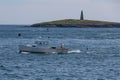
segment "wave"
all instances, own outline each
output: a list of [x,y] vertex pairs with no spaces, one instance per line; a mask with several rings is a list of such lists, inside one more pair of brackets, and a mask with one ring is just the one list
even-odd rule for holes
[[72,51],[68,51],[68,53],[80,53],[82,51],[78,50],[70,50]]

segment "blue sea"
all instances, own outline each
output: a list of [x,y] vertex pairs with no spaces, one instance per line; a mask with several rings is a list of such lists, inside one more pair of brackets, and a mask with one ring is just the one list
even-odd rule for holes
[[[0,28],[0,80],[120,80],[120,28],[48,28],[50,29],[44,28],[39,28],[21,27],[17,25],[1,25]],[[54,44],[64,43],[65,47],[69,48],[69,53],[63,54],[35,54],[23,53],[19,53],[18,45],[23,44],[31,44],[35,41],[42,38],[43,38],[49,41]],[[20,32],[21,36],[17,36]]]

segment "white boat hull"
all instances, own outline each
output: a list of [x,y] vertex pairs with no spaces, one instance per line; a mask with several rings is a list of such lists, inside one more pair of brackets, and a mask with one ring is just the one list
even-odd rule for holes
[[19,50],[20,52],[24,52],[37,53],[67,53],[68,51],[68,49],[64,48],[55,48],[53,47],[49,48],[45,48],[32,46],[19,45]]

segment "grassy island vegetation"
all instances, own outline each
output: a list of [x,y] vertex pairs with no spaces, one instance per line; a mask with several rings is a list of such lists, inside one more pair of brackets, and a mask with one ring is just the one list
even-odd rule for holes
[[88,20],[80,20],[70,19],[66,19],[64,20],[59,20],[47,22],[37,23],[38,24],[108,24],[115,23],[117,22],[112,22],[102,21]]
[[65,19],[63,20],[59,20],[47,22],[38,23],[31,25],[34,27],[50,27],[48,26],[53,27],[120,27],[120,23],[114,22],[101,21],[89,20],[83,20],[69,19]]

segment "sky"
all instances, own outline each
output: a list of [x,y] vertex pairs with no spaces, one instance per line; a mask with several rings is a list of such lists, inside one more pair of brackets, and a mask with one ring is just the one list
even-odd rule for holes
[[84,18],[88,20],[92,20],[107,21],[116,22],[120,22],[120,0],[0,0],[0,24],[32,24],[40,22],[44,22],[56,20],[65,19],[79,19],[81,10],[83,10],[84,14]]

